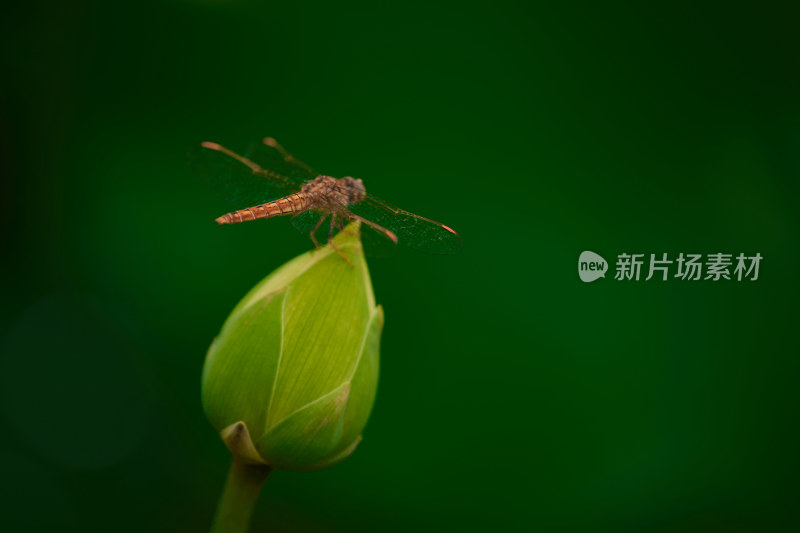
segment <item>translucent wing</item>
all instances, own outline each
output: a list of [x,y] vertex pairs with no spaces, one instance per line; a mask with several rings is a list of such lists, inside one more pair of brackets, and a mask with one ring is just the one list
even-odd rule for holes
[[384,231],[378,230],[366,223],[362,222],[361,227],[361,240],[364,248],[365,254],[369,256],[382,258],[391,256],[396,250],[397,245],[396,236],[393,234],[388,234]]
[[[307,211],[292,217],[292,224],[300,233],[306,236],[315,236],[311,239],[321,245],[327,242],[338,234],[352,220],[345,216],[337,216],[334,226],[331,227],[332,218],[331,214],[314,211]],[[396,242],[379,233],[362,223],[361,228],[361,239],[366,255],[374,257],[385,257],[392,254],[396,246]]]
[[256,205],[289,195],[301,189],[303,181],[297,178],[287,176],[240,155],[216,143],[204,142],[190,152],[190,163],[193,168],[216,193],[235,207],[242,208]]
[[[362,202],[349,206],[349,211],[353,214],[366,220],[392,233],[400,244],[423,252],[441,254],[451,254],[460,251],[462,243],[459,235],[452,229],[445,225],[398,208],[372,195],[368,195]],[[365,248],[371,240],[375,243],[391,240],[385,233],[366,224],[361,225],[367,231],[362,231]],[[389,245],[385,244],[380,247],[385,248]],[[377,236],[383,240],[376,241]]]
[[[313,233],[318,243],[325,243],[329,236],[335,236],[349,220],[361,220],[361,238],[366,255],[377,257],[386,257],[393,253],[398,242],[404,246],[428,253],[445,254],[457,253],[461,248],[461,238],[455,231],[445,225],[398,208],[374,196],[368,195],[363,201],[356,204],[341,207],[339,212],[347,213],[337,217],[336,225],[330,230],[331,219],[330,215],[321,221],[322,217],[329,214],[315,211],[309,211],[293,217],[292,224],[300,232],[307,235]],[[344,221],[343,217],[351,219]]]
[[[320,244],[324,244],[337,235],[352,219],[346,216],[337,216],[335,224],[331,229],[332,215],[313,211],[307,211],[292,217],[292,225],[303,235],[309,236],[313,233],[315,241]],[[375,230],[367,224],[362,222],[361,227],[361,239],[365,254],[372,257],[387,257],[395,251],[396,241],[384,232]]]
[[261,140],[253,144],[247,154],[248,159],[254,162],[263,168],[268,169],[285,176],[300,185],[317,177],[320,175],[307,165],[293,156],[273,138],[266,137]]
[[331,221],[332,217],[326,213],[320,213],[316,211],[307,211],[292,217],[292,226],[302,234],[308,237],[313,232],[314,236],[318,243],[323,244],[327,242],[329,238],[335,236],[340,230],[340,229],[350,221],[337,219],[337,223],[331,228]]

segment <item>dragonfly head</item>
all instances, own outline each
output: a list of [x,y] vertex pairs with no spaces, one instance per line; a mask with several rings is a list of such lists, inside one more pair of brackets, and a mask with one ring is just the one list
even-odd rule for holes
[[366,192],[363,183],[361,179],[356,179],[348,176],[341,179],[345,185],[345,189],[348,196],[348,203],[353,204],[357,203],[364,199]]

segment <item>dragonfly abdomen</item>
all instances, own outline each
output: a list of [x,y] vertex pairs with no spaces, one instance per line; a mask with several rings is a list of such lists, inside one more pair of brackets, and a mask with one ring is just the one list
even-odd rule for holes
[[270,202],[228,213],[216,219],[217,224],[221,225],[228,224],[235,224],[260,219],[264,219],[279,216],[300,213],[307,210],[312,205],[312,199],[307,193],[299,192]]

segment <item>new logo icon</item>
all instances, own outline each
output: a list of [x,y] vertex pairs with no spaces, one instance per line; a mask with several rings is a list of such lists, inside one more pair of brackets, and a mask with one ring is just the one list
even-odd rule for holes
[[580,254],[578,265],[578,271],[580,279],[584,282],[591,282],[601,277],[605,277],[608,267],[608,265],[604,258],[593,252],[589,251],[585,251]]

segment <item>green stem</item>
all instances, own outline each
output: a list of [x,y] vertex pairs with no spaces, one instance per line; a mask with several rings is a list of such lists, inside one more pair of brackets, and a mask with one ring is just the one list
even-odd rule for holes
[[268,466],[245,463],[234,454],[224,490],[220,499],[210,533],[245,533],[248,529],[251,516],[259,495],[260,490],[271,470]]

